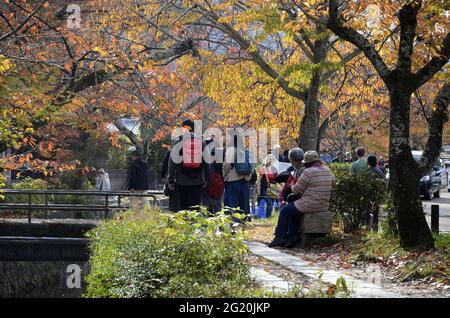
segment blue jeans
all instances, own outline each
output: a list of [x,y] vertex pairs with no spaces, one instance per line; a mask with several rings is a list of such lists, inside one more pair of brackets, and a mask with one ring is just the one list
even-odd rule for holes
[[269,218],[272,216],[273,206],[273,199],[268,196],[267,191],[268,190],[262,190],[259,197],[258,198],[258,206],[263,199],[265,201],[267,205],[266,210],[266,217]]
[[250,214],[249,199],[249,182],[243,179],[229,182],[225,182],[224,205],[226,207],[234,208],[238,208],[246,214]]
[[281,208],[280,212],[277,225],[275,231],[275,236],[280,238],[285,239],[290,236],[298,236],[298,231],[300,218],[302,214],[296,207],[294,203],[290,203]]

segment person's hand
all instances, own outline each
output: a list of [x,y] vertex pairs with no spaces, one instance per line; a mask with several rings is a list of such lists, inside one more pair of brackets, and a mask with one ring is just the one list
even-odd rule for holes
[[175,185],[170,183],[168,184],[169,190],[174,191],[175,189]]

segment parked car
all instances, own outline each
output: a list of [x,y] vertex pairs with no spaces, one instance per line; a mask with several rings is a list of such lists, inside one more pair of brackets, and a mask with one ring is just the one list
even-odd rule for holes
[[446,184],[448,192],[450,192],[450,160],[448,160],[444,162],[444,167],[447,175],[446,182],[447,182]]
[[[438,158],[433,166],[430,170],[423,174],[420,180],[420,194],[423,195],[425,200],[432,200],[434,196],[434,198],[440,198],[441,178],[441,160],[442,159]],[[417,161],[421,158],[423,151],[412,151],[413,158]]]

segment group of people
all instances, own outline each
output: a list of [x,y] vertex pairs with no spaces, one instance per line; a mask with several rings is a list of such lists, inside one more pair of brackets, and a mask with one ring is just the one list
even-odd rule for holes
[[[185,132],[176,138],[170,150],[166,153],[162,167],[162,177],[166,179],[164,192],[169,198],[169,210],[174,211],[184,210],[201,205],[206,206],[210,212],[214,213],[220,211],[223,205],[230,208],[239,208],[244,214],[249,214],[250,210],[249,202],[250,188],[250,183],[254,181],[254,166],[251,162],[250,153],[247,148],[238,147],[245,143],[239,135],[234,135],[232,146],[225,149],[216,142],[214,134],[210,139],[203,141],[194,133],[194,122],[188,118],[181,124]],[[207,153],[214,157],[218,151],[223,155],[223,160],[205,160],[202,153]],[[172,151],[179,151],[183,161],[175,162],[172,155]],[[183,160],[198,156],[200,160],[191,162]],[[244,162],[238,162],[236,157],[242,157]],[[181,143],[188,143],[180,147],[176,147]],[[209,151],[203,152],[207,146]],[[200,153],[195,153],[197,148]]]
[[376,155],[369,155],[365,160],[365,149],[361,147],[356,150],[357,161],[352,162],[350,168],[350,172],[354,175],[359,175],[367,169],[377,178],[383,179],[385,176],[385,171],[387,166],[382,157],[378,161]]
[[[277,246],[292,247],[296,245],[299,239],[298,229],[300,219],[303,214],[329,211],[333,182],[333,175],[325,162],[316,151],[304,151],[298,147],[281,152],[277,148],[268,153],[259,167],[252,164],[251,154],[246,147],[241,147],[245,142],[236,134],[232,143],[225,149],[215,141],[215,135],[205,141],[194,134],[194,122],[188,119],[182,122],[184,133],[174,139],[171,149],[166,154],[163,162],[161,174],[165,181],[164,193],[169,197],[169,210],[174,212],[205,206],[212,214],[226,208],[237,209],[246,215],[250,215],[250,201],[255,201],[259,204],[265,200],[267,217],[270,217],[275,203],[279,206],[280,212],[275,232],[275,237],[269,246],[273,247]],[[348,155],[346,159],[351,164],[350,172],[357,175],[366,169],[372,170],[374,178],[384,178],[384,172],[376,156],[370,155],[365,159],[365,148],[357,148],[356,153],[357,160],[352,160]],[[148,189],[146,178],[147,167],[140,157],[139,152],[133,152],[133,161],[129,169],[129,190],[140,192]],[[206,146],[213,157],[218,150],[223,156],[223,161],[207,161],[203,157]],[[278,171],[281,162],[288,163],[289,168],[284,171]],[[178,151],[182,160],[177,163],[172,155],[174,151]],[[235,159],[240,155],[244,159],[239,162]],[[185,160],[199,156],[197,161]]]

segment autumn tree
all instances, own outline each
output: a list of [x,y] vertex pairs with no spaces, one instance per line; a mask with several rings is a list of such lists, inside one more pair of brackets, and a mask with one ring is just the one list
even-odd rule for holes
[[[90,131],[104,128],[106,124],[122,116],[139,116],[143,119],[154,116],[157,122],[159,114],[173,112],[161,99],[157,107],[148,100],[147,107],[143,107],[144,102],[130,92],[118,87],[131,87],[145,79],[150,90],[157,86],[158,70],[145,65],[163,63],[191,52],[191,42],[181,39],[156,46],[150,36],[137,47],[132,38],[128,39],[120,34],[107,35],[94,25],[98,20],[90,19],[88,12],[104,13],[100,3],[80,3],[84,20],[81,29],[68,28],[66,24],[67,8],[63,3],[48,1],[31,2],[13,0],[1,3],[0,36],[1,71],[2,97],[2,125],[4,132],[0,141],[0,151],[14,147],[14,156],[9,158],[8,167],[15,162],[20,166],[24,159],[33,161],[32,168],[45,171],[49,160],[67,161],[69,149],[82,147]],[[115,80],[117,100],[112,100],[111,90],[108,86]],[[160,109],[165,105],[168,111]]]
[[[402,245],[408,247],[433,248],[433,240],[430,230],[426,222],[419,196],[419,182],[422,172],[431,168],[439,154],[442,144],[442,136],[443,126],[449,117],[447,109],[450,99],[450,87],[448,82],[442,85],[434,101],[428,125],[428,137],[422,157],[418,163],[412,157],[410,143],[410,112],[412,95],[434,77],[441,76],[437,73],[445,70],[450,57],[450,38],[448,17],[445,11],[449,5],[444,1],[408,1],[397,3],[387,1],[377,2],[382,8],[387,29],[383,30],[387,36],[384,42],[377,44],[356,25],[352,25],[352,18],[358,10],[358,4],[350,2],[329,0],[329,17],[327,21],[323,21],[335,34],[359,48],[373,65],[389,92],[390,104],[390,132],[389,145],[390,177],[390,191]],[[386,42],[397,47],[395,59],[391,56],[392,52],[386,52],[381,49]],[[445,71],[443,80],[449,81]],[[398,22],[393,28],[392,21]]]
[[[236,78],[237,89],[224,85],[212,86],[208,91],[213,97],[223,102],[225,111],[231,112],[236,108],[243,116],[254,117],[266,113],[270,120],[267,124],[279,126],[284,119],[289,122],[296,121],[296,138],[300,147],[307,149],[317,149],[320,137],[321,115],[320,109],[324,103],[323,99],[326,86],[341,67],[359,55],[359,49],[349,50],[347,46],[338,45],[336,38],[321,24],[298,18],[302,13],[298,11],[295,3],[287,1],[224,1],[213,3],[206,1],[190,1],[191,15],[184,17],[185,24],[195,30],[202,29],[200,43],[210,43],[209,51],[217,52],[216,56],[224,55],[221,70],[215,72],[220,80],[224,79],[224,73],[229,75],[230,83]],[[230,106],[225,102],[228,90],[233,90],[237,103],[233,103],[233,99],[229,101]],[[258,105],[268,105],[261,113],[261,107],[254,108]],[[205,44],[200,49],[208,50]],[[218,62],[213,59],[211,64]],[[221,97],[221,88],[224,93]],[[269,115],[274,112],[274,117]]]

